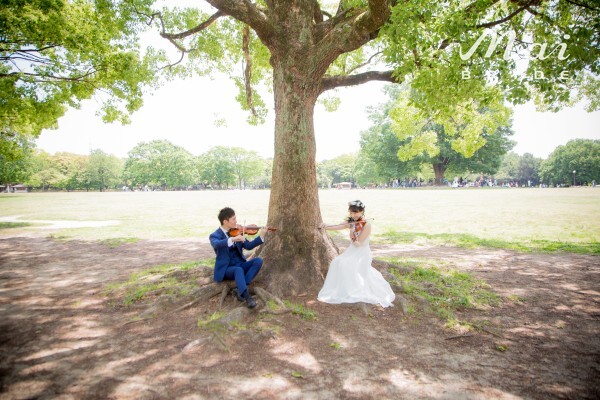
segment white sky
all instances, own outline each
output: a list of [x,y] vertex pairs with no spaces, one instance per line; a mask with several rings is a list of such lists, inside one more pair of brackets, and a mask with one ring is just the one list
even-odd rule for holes
[[[224,78],[218,81],[205,78],[194,78],[170,82],[151,95],[146,96],[144,107],[132,115],[130,125],[106,124],[95,114],[99,106],[95,100],[86,101],[80,110],[71,109],[58,122],[58,130],[44,130],[37,141],[37,146],[51,154],[62,151],[88,155],[91,149],[99,149],[119,157],[127,157],[127,153],[138,143],[158,139],[166,139],[197,156],[215,146],[241,147],[256,151],[263,157],[273,157],[274,113],[272,109],[264,125],[256,127],[246,124],[246,115],[235,101],[236,90],[233,83]],[[576,138],[600,139],[600,112],[587,113],[581,105],[554,113],[538,113],[532,104],[514,107],[513,126],[514,134],[513,139],[518,143],[513,150],[520,155],[528,151],[537,157],[546,158],[556,147]],[[330,159],[339,155],[359,150],[360,132],[367,129],[371,124],[367,117],[367,107],[383,103],[386,99],[382,91],[384,84],[373,82],[356,87],[340,89],[338,93],[342,102],[336,113],[327,112],[318,104],[315,111],[315,131],[317,143],[317,160]],[[218,127],[215,122],[223,118],[227,125]],[[272,103],[270,96],[264,100]]]

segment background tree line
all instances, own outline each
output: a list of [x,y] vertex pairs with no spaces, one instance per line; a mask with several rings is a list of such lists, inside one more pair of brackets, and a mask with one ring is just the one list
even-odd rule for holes
[[35,149],[31,143],[23,143],[18,157],[9,158],[4,155],[0,163],[0,182],[4,184],[24,183],[32,188],[43,190],[113,190],[125,187],[129,190],[179,190],[213,188],[224,189],[235,187],[242,188],[263,188],[269,186],[272,160],[260,157],[256,152],[234,147],[216,147],[198,156],[193,156],[189,151],[166,140],[155,140],[140,143],[133,148],[124,159],[106,153],[101,150],[92,150],[88,156],[69,153],[57,153],[53,155]]
[[[20,156],[12,158],[0,153],[0,183],[5,184],[23,183],[36,190],[120,190],[125,186],[130,190],[166,190],[256,188],[270,188],[272,159],[262,157],[255,152],[235,147],[215,147],[198,156],[165,140],[138,143],[128,154],[126,159],[107,154],[101,150],[92,150],[88,156],[62,152],[53,155],[37,150],[31,142],[22,142],[14,146]],[[449,161],[442,184],[452,181],[454,176],[461,176],[466,181],[474,182],[483,176],[492,178],[500,184],[524,186],[550,185],[572,185],[574,176],[577,185],[588,185],[600,181],[600,140],[576,139],[556,148],[547,159],[537,158],[528,152],[522,155],[511,152],[505,153],[495,142],[482,154],[469,161],[457,159]],[[349,182],[358,187],[385,187],[435,184],[436,176],[432,160],[418,159],[403,162],[397,155],[401,140],[383,122],[362,133],[360,151],[317,163],[318,183],[321,188],[333,187],[340,182]]]
[[[410,99],[411,87],[390,85],[386,89],[388,101],[368,110],[372,126],[361,134],[360,151],[317,163],[317,185],[322,188],[332,187],[342,182],[348,182],[357,187],[398,187],[447,184],[460,176],[462,183],[482,183],[491,181],[499,185],[520,186],[588,184],[600,181],[600,140],[577,139],[559,147],[545,160],[527,153],[522,156],[509,151],[516,145],[511,139],[511,111],[500,102],[456,109],[456,113],[450,117],[430,117],[413,106]],[[0,143],[0,184],[26,183],[30,187],[42,190],[104,190],[109,189],[168,190],[250,188],[271,188],[273,160],[264,158],[255,152],[236,147],[215,147],[198,156],[166,140],[157,140],[140,143],[130,150],[125,160],[93,149],[89,155],[62,153],[51,155],[36,150],[33,142],[19,135],[13,135]]]

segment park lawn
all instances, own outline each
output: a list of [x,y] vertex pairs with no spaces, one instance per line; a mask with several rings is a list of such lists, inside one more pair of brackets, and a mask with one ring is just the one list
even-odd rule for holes
[[[571,243],[596,246],[600,241],[600,225],[597,217],[600,213],[600,188],[574,188],[552,189],[527,188],[511,189],[491,188],[469,189],[450,189],[320,190],[321,216],[326,223],[336,223],[345,218],[348,200],[361,199],[366,205],[366,216],[373,219],[373,242],[390,243],[406,243],[409,236],[418,241],[441,241],[447,244],[474,243],[480,241],[480,245],[495,243],[492,247],[502,247],[502,243],[522,243],[545,242],[549,248]],[[79,192],[0,194],[0,222],[9,217],[18,222],[51,221],[119,221],[116,225],[47,230],[53,236],[67,239],[102,240],[115,238],[158,239],[205,239],[218,225],[217,214],[220,208],[229,206],[235,209],[240,223],[265,225],[270,192],[266,190],[224,191],[152,192]],[[45,225],[32,225],[0,230],[0,236],[43,230]],[[306,218],[305,214],[297,216],[299,225]]]

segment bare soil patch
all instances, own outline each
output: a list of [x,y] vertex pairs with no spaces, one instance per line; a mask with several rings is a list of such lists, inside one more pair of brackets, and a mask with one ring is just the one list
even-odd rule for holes
[[[443,260],[488,282],[504,301],[491,310],[468,310],[460,313],[460,318],[480,322],[487,330],[462,335],[444,328],[442,320],[424,313],[404,315],[400,306],[389,308],[355,305],[328,305],[317,302],[314,294],[288,299],[316,311],[317,320],[307,321],[294,314],[272,315],[256,324],[256,311],[243,310],[248,326],[222,331],[198,328],[197,322],[216,310],[218,298],[176,313],[168,308],[150,320],[135,321],[141,309],[116,306],[103,294],[107,284],[125,280],[133,272],[159,265],[214,257],[210,244],[196,241],[143,241],[112,248],[96,242],[62,241],[37,237],[8,237],[0,239],[0,399],[84,398],[89,399],[227,399],[231,398],[294,399],[380,399],[384,398],[479,399],[549,398],[594,399],[600,398],[600,265],[598,256],[563,254],[527,254],[498,250],[468,250],[445,247],[409,246],[372,246],[375,257],[392,255]],[[224,302],[229,310],[237,305],[231,295]]]

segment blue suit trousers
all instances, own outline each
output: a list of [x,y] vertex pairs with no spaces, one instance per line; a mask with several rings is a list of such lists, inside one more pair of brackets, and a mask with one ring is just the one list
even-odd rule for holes
[[239,264],[233,265],[226,268],[224,276],[225,280],[235,280],[239,294],[242,295],[247,289],[247,285],[251,283],[260,270],[263,264],[263,260],[259,256],[248,261],[245,261]]

